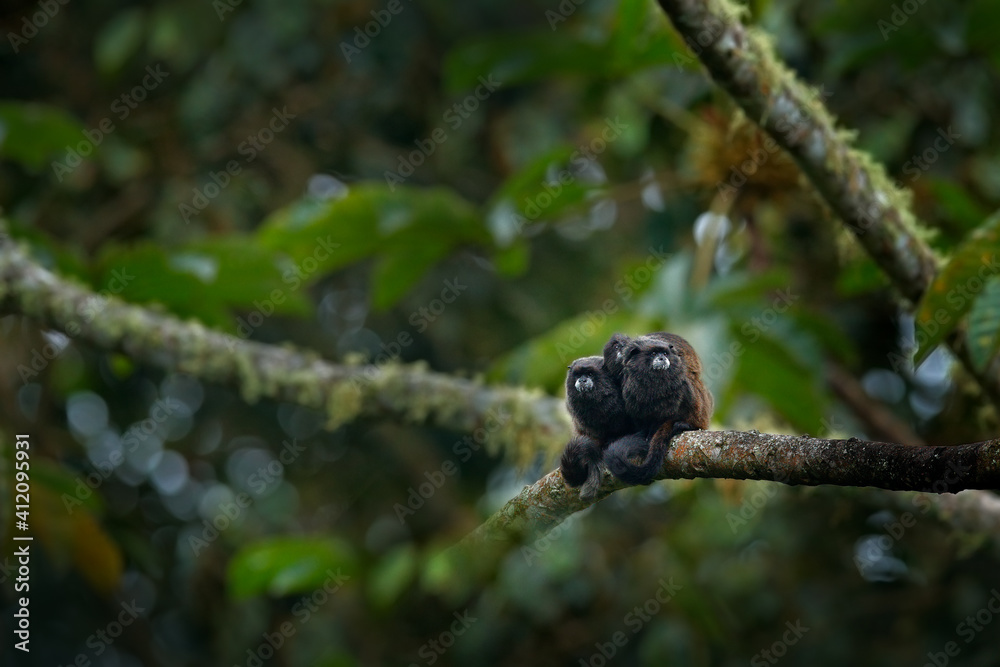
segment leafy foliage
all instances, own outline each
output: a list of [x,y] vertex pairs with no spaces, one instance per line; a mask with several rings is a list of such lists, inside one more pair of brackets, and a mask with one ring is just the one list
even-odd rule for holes
[[[935,349],[955,327],[967,327],[972,361],[985,368],[998,352],[1000,287],[990,273],[1000,199],[997,3],[932,4],[895,16],[900,3],[754,2],[747,11],[794,70],[829,94],[822,100],[913,196],[915,212],[938,232],[932,241],[944,267],[910,324],[877,267],[827,217],[789,159],[763,150],[767,140],[716,91],[653,1],[375,2],[65,4],[25,41],[0,53],[6,96],[0,104],[0,203],[10,231],[40,262],[112,295],[255,340],[294,342],[335,360],[424,362],[431,369],[561,393],[567,363],[598,352],[610,333],[670,329],[695,342],[716,400],[717,427],[880,438],[859,402],[907,425],[934,446],[991,438],[998,425],[948,372],[953,360]],[[956,625],[985,606],[997,565],[991,535],[958,536],[910,496],[724,480],[664,483],[617,494],[547,535],[531,536],[488,573],[456,565],[442,553],[525,484],[548,471],[558,452],[490,453],[488,428],[452,434],[370,420],[327,432],[320,416],[292,405],[244,404],[237,393],[90,347],[14,314],[0,320],[4,435],[32,433],[32,525],[38,536],[31,583],[34,644],[25,664],[94,663],[188,665],[251,664],[263,638],[293,627],[273,661],[293,665],[420,664],[758,664],[796,621],[811,629],[782,656],[782,664],[913,664],[955,640]],[[120,599],[149,609],[98,657],[87,640],[117,618]],[[12,3],[4,34],[25,35],[39,5]],[[969,664],[994,660],[988,630],[961,648]],[[311,605],[332,571],[349,578],[324,604]],[[10,447],[0,447],[0,492],[9,499]],[[239,494],[248,499],[235,520],[213,523]],[[168,74],[156,87],[142,84],[155,65]],[[833,390],[832,364],[851,380]],[[14,519],[1,502],[5,535]],[[656,593],[680,585],[665,604]],[[941,132],[959,137],[942,150]]]

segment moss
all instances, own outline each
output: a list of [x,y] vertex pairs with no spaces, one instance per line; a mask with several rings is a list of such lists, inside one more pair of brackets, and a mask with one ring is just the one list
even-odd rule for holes
[[327,430],[333,430],[353,421],[360,415],[363,405],[364,392],[361,387],[351,381],[339,381],[329,391],[325,409],[327,417],[326,426]]

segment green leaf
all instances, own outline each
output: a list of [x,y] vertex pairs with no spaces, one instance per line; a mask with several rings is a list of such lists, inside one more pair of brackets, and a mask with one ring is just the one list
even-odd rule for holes
[[140,8],[119,12],[100,32],[96,38],[94,58],[99,71],[107,76],[119,71],[127,60],[135,54],[142,42],[145,29],[145,14]]
[[550,78],[554,76],[576,74],[590,78],[610,71],[610,60],[607,47],[603,44],[578,38],[568,30],[552,31],[541,31],[482,38],[450,52],[445,61],[444,76],[446,86],[451,92],[458,93],[475,87],[483,73],[490,73],[503,87]]
[[571,210],[583,212],[606,190],[606,185],[593,183],[580,178],[576,170],[585,163],[586,158],[579,148],[567,145],[562,145],[535,157],[506,181],[495,193],[490,204],[490,224],[501,245],[514,230],[519,231],[526,224],[559,218]]
[[555,392],[564,385],[567,365],[577,358],[601,354],[604,344],[616,331],[643,332],[655,330],[652,325],[619,307],[614,313],[608,314],[600,310],[584,313],[561,323],[547,332],[519,346],[501,358],[492,366],[488,375],[491,380],[542,388]]
[[808,368],[796,360],[786,346],[765,335],[754,341],[743,345],[738,368],[731,393],[751,393],[760,396],[779,414],[797,429],[804,432],[815,432],[820,426],[824,415],[823,411],[824,401],[817,385],[815,369]]
[[512,277],[521,275],[527,270],[530,259],[530,245],[521,239],[509,246],[498,251],[494,256],[495,266],[500,273],[505,276]]
[[212,297],[228,307],[243,308],[257,308],[256,302],[270,301],[275,313],[303,316],[312,313],[311,302],[302,290],[293,289],[294,284],[287,270],[283,270],[273,251],[261,247],[252,237],[228,236],[193,243],[185,246],[173,258],[184,256],[201,256],[212,259],[217,268],[217,276],[212,285]]
[[399,300],[431,267],[448,254],[450,247],[448,243],[441,240],[429,239],[425,241],[418,240],[408,247],[394,246],[394,251],[381,258],[377,264],[372,279],[372,304],[377,309],[386,309]]
[[941,212],[941,217],[953,222],[963,231],[967,230],[972,231],[984,219],[989,215],[989,211],[985,209],[962,187],[954,182],[941,179],[931,179],[928,183],[934,202]]
[[456,249],[469,245],[492,247],[493,241],[476,207],[447,189],[422,189],[398,186],[393,190],[381,185],[362,184],[352,187],[346,197],[330,201],[303,200],[271,216],[258,230],[257,237],[263,247],[286,254],[301,280],[309,285],[330,272],[369,258],[377,260],[373,276],[373,302],[377,308],[386,308],[394,304],[434,265]]
[[624,64],[630,61],[632,54],[638,50],[639,42],[636,37],[642,34],[646,25],[650,7],[647,0],[622,0],[618,4],[618,10],[614,32],[611,38],[612,50],[617,61]]
[[171,250],[150,243],[106,248],[96,265],[96,276],[92,283],[95,290],[116,295],[134,303],[158,302],[182,317],[196,317],[206,324],[230,330],[238,326],[232,310],[259,311],[264,317],[274,314],[305,315],[311,312],[311,302],[287,269],[283,272],[277,253],[262,247],[251,238],[235,236],[201,241]]
[[1000,215],[994,214],[968,237],[954,252],[950,261],[938,274],[922,298],[915,316],[918,347],[914,360],[914,365],[919,365],[927,356],[958,324],[961,319],[972,307],[974,298],[983,288],[985,279],[996,274],[996,254],[1000,249]]
[[83,140],[83,127],[81,123],[63,110],[41,104],[8,101],[0,103],[0,156],[19,162],[32,169],[36,170],[43,166],[47,159],[55,154],[64,155],[68,146],[72,146]]
[[868,255],[860,255],[843,267],[836,279],[835,287],[838,294],[843,297],[850,297],[877,291],[883,289],[888,289],[890,284],[888,279],[876,263]]
[[1000,347],[1000,277],[993,277],[987,280],[982,293],[975,299],[974,304],[969,314],[967,339],[971,358],[973,363],[977,369],[984,370],[997,351]]
[[350,545],[342,540],[323,537],[280,537],[262,541],[242,549],[230,561],[227,572],[227,582],[230,595],[235,598],[247,598],[255,595],[266,594],[276,597],[311,590],[319,587],[336,575],[352,575],[356,570],[356,558]]
[[618,4],[618,11],[613,33],[610,39],[611,63],[614,71],[623,76],[647,67],[668,64],[693,67],[696,59],[689,55],[686,46],[680,42],[676,32],[670,29],[666,16],[652,0],[624,0]]
[[709,304],[714,309],[744,309],[761,310],[761,300],[774,290],[787,289],[792,283],[790,272],[786,269],[774,269],[751,275],[741,272],[735,272],[725,276],[721,276],[711,282],[707,288]]
[[383,609],[391,607],[416,578],[417,556],[412,544],[405,544],[395,548],[379,561],[373,569],[369,577],[369,594],[376,606]]

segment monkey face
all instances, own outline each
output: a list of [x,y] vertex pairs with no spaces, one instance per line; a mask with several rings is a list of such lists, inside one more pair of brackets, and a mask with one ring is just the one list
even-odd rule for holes
[[632,339],[626,335],[619,333],[615,333],[609,340],[604,347],[603,352],[604,365],[605,369],[615,382],[620,385],[623,377],[625,355],[628,347],[632,343]]
[[687,343],[678,337],[667,334],[645,336],[632,341],[624,351],[624,360],[622,392],[627,411],[641,429],[654,429],[665,422],[683,418],[689,412],[694,401],[688,376],[697,370],[688,366],[691,359],[697,364],[697,358]]
[[[603,367],[603,358],[594,356],[575,360],[568,368],[566,383],[567,400],[572,413],[574,402],[578,404],[590,400],[595,400],[597,393],[602,393],[601,385],[609,382]],[[589,394],[596,394],[592,396],[586,396]]]
[[602,442],[609,438],[634,431],[631,421],[628,417],[618,386],[605,370],[602,357],[593,356],[575,360],[569,367],[566,380],[567,407],[579,432]]

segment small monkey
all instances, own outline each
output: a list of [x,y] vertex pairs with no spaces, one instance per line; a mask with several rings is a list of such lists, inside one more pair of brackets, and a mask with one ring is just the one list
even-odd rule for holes
[[[638,433],[620,438],[605,448],[604,463],[615,476],[628,484],[650,484],[661,467],[671,438],[684,431],[708,428],[715,401],[701,379],[701,362],[693,347],[683,338],[674,334],[660,332],[639,337],[623,345],[620,356],[615,349],[614,354],[621,357],[622,372],[622,396],[627,414],[632,418]],[[641,464],[636,465],[629,459],[644,454]]]
[[580,498],[589,499],[595,495],[600,485],[604,450],[612,441],[637,430],[625,407],[619,386],[607,371],[602,357],[594,356],[575,360],[568,368],[566,383],[567,405],[578,434],[569,441],[561,459],[561,468],[564,479],[572,487],[581,486]]

